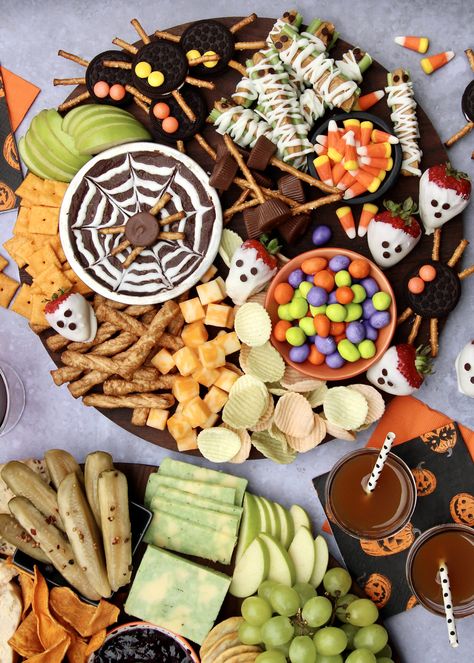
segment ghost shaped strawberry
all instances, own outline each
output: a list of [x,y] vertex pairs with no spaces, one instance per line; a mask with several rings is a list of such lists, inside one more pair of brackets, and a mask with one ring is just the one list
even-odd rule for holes
[[456,170],[454,170],[449,162],[428,168],[420,178],[419,195],[420,215],[427,235],[432,234],[435,229],[443,225],[452,218],[462,212],[469,202],[471,193],[471,182],[467,174]]
[[420,347],[416,349],[411,344],[399,344],[389,348],[376,363],[368,369],[366,374],[368,381],[381,390],[391,394],[402,396],[411,394],[420,387],[424,380],[424,375],[431,372],[431,361],[428,356],[430,351],[429,347]]
[[77,342],[89,342],[94,339],[97,331],[97,319],[92,306],[81,294],[61,291],[55,294],[51,300],[47,302],[44,308],[45,316],[52,328],[69,340]]
[[457,375],[458,387],[459,392],[471,398],[474,398],[474,341],[471,341],[461,350],[456,359],[455,366]]
[[262,290],[265,286],[277,272],[277,261],[271,252],[273,247],[269,244],[269,251],[259,240],[251,239],[246,241],[237,249],[232,257],[228,276],[225,283],[227,295],[231,298],[236,305],[242,305],[253,294]]
[[375,262],[383,268],[392,267],[406,257],[418,242],[422,234],[420,225],[413,215],[417,213],[417,207],[411,198],[407,198],[401,205],[390,201],[384,201],[385,210],[375,215],[369,224],[367,236],[369,248]]

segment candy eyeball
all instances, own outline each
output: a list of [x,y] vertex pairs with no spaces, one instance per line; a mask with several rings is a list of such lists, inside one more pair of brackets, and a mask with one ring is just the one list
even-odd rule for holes
[[456,359],[455,366],[457,375],[458,387],[459,392],[471,398],[474,398],[474,341],[471,341],[461,350]]
[[100,99],[103,99],[109,96],[110,88],[109,84],[107,82],[103,81],[100,81],[96,82],[93,88],[93,92],[96,97]]

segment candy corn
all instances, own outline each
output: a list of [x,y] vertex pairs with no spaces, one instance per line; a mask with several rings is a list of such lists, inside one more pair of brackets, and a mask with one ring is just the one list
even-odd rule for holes
[[376,168],[363,164],[359,164],[359,168],[365,171],[382,180],[384,179],[386,175],[386,171],[382,169]]
[[337,184],[337,188],[341,190],[342,191],[344,191],[355,183],[356,181],[353,175],[348,171],[346,171],[345,174]]
[[328,150],[327,146],[326,146],[319,144],[315,144],[314,149],[314,150],[318,156],[325,155],[327,154]]
[[358,169],[350,173],[355,177],[356,181],[364,186],[367,191],[374,193],[379,187],[381,183],[381,180],[373,175],[361,169]]
[[363,146],[368,145],[371,140],[373,129],[373,123],[369,121],[362,121],[360,127],[360,145]]
[[399,141],[398,137],[382,130],[374,129],[371,134],[371,141],[374,143],[382,143],[387,142],[393,144],[398,144]]
[[323,155],[316,158],[313,162],[319,177],[321,181],[330,186],[334,186],[330,161],[327,155]]
[[374,105],[384,97],[385,93],[383,89],[381,89],[369,93],[358,98],[353,110],[363,111],[367,110]]
[[446,51],[441,53],[437,54],[421,59],[420,63],[423,70],[428,75],[432,73],[446,64],[455,57],[455,53],[452,51]]
[[360,141],[360,134],[361,130],[360,125],[361,125],[360,120],[354,118],[350,118],[342,122],[346,131],[344,132],[346,133],[349,131],[353,131],[356,144]]
[[356,180],[344,193],[343,198],[346,200],[353,198],[362,194],[366,192],[366,187],[358,182]]
[[378,211],[378,207],[373,204],[367,203],[363,205],[363,206],[359,221],[357,233],[360,238],[366,235],[368,227],[372,218],[376,215]]
[[341,225],[344,230],[349,238],[350,239],[354,239],[356,235],[355,223],[353,218],[352,209],[348,206],[337,208],[336,213]]
[[392,169],[393,165],[393,158],[381,158],[383,157],[378,158],[369,156],[360,156],[360,163],[364,165],[368,165],[373,167],[382,169],[387,171]]
[[357,154],[361,156],[367,156],[381,158],[379,157],[388,158],[391,154],[391,143],[385,142],[381,143],[370,144],[366,146],[360,146],[357,150]]
[[399,36],[394,39],[395,43],[403,47],[423,54],[427,52],[429,44],[429,40],[427,37],[409,36]]
[[330,120],[328,127],[328,155],[333,161],[337,162],[341,161],[344,155],[345,149],[345,145],[339,133],[339,129],[336,122],[334,120]]
[[328,143],[328,136],[324,134],[320,134],[316,136],[316,143],[320,144],[327,147]]
[[332,169],[332,179],[335,186],[340,182],[343,177],[347,172],[344,167],[344,165],[342,161],[338,163],[335,163]]
[[355,142],[355,139],[353,131],[349,131],[348,133],[344,135],[343,139],[345,143],[344,162],[344,168],[349,171],[354,170],[358,167],[358,160]]

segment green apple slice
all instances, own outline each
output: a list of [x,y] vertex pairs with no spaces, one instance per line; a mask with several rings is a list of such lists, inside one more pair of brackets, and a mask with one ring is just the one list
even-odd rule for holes
[[[97,104],[87,104],[75,108],[68,112],[62,120],[62,129],[64,131],[72,136],[75,132],[75,128],[79,122],[88,116],[93,115],[101,115],[104,111],[104,107]],[[116,108],[115,109],[118,115],[126,115],[131,115],[122,109]],[[115,107],[108,107],[113,108]]]
[[268,574],[268,579],[291,587],[295,582],[296,576],[296,572],[294,564],[286,549],[282,545],[281,543],[269,535],[262,533],[257,537],[263,541],[269,553],[270,562]]
[[259,510],[255,496],[247,492],[246,492],[244,496],[242,521],[241,523],[237,548],[236,555],[236,562],[238,562],[242,557],[245,551],[261,531],[261,524]]
[[300,527],[297,531],[289,548],[288,552],[294,563],[296,571],[296,582],[308,583],[313,573],[315,561],[315,544],[311,532],[305,527]]
[[270,509],[261,496],[255,496],[256,503],[259,510],[260,518],[260,532],[271,534],[271,530]]
[[130,122],[136,125],[137,121],[133,115],[124,111],[117,113],[113,107],[103,107],[100,110],[78,118],[71,129],[70,134],[76,142],[82,136],[87,134],[92,131],[108,125],[116,121]]
[[71,178],[74,176],[78,169],[74,167],[69,163],[61,158],[61,155],[57,153],[52,141],[49,143],[42,139],[42,135],[39,130],[39,126],[36,120],[39,116],[37,116],[31,123],[28,132],[28,140],[36,149],[40,154],[46,157],[49,163],[69,174]]
[[270,524],[270,529],[269,534],[278,540],[281,540],[281,532],[280,519],[276,508],[274,503],[267,499],[262,497],[262,500],[268,511]]
[[62,118],[55,109],[48,109],[45,114],[46,121],[51,134],[57,141],[58,153],[61,146],[65,152],[63,158],[75,164],[78,169],[87,162],[88,158],[77,151],[73,138],[62,129]]
[[151,140],[151,136],[144,126],[137,122],[133,123],[128,120],[123,121],[117,119],[107,125],[93,131],[77,139],[76,144],[78,151],[82,154],[97,154],[110,148],[130,142]]
[[315,555],[315,561],[313,571],[309,582],[316,588],[320,585],[327,570],[329,558],[329,552],[327,543],[322,535],[318,535],[314,541]]
[[24,150],[27,154],[29,160],[33,166],[31,169],[37,176],[41,172],[43,173],[42,177],[53,180],[65,182],[70,182],[72,178],[70,171],[66,171],[56,166],[49,160],[47,152],[43,153],[34,142],[31,138],[30,132],[27,132],[24,137]]
[[49,179],[49,176],[34,162],[30,156],[28,149],[25,142],[25,138],[24,136],[19,139],[18,146],[19,154],[22,160],[27,167],[29,171],[30,171],[43,179]]
[[280,522],[280,540],[283,546],[288,549],[294,536],[294,526],[293,521],[288,511],[278,503],[273,503],[278,513],[279,518]]
[[241,558],[236,564],[229,592],[233,597],[244,598],[250,596],[256,593],[261,583],[267,578],[270,562],[270,555],[263,541],[256,537],[243,554]]
[[290,514],[292,518],[294,524],[294,528],[295,532],[301,527],[306,527],[311,533],[312,527],[310,519],[306,511],[300,506],[295,504],[291,506],[290,510]]

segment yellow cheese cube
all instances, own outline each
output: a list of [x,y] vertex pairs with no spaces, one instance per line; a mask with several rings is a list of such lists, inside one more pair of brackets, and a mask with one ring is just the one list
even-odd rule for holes
[[176,414],[169,418],[167,422],[167,426],[168,430],[174,439],[176,440],[184,438],[192,432],[192,426],[182,413]]
[[204,429],[213,427],[217,421],[219,417],[220,416],[216,413],[212,413],[212,411],[208,418],[204,424],[202,424],[201,428]]
[[231,354],[240,350],[241,346],[240,342],[237,335],[235,331],[220,335],[216,336],[215,342],[219,344],[223,348],[225,355]]
[[202,283],[206,283],[212,279],[217,272],[217,268],[215,265],[211,265],[209,268],[201,278],[200,280]]
[[191,377],[177,376],[174,380],[172,390],[174,396],[178,402],[185,402],[191,400],[199,395],[199,383]]
[[218,369],[212,369],[201,367],[191,375],[200,384],[208,388],[212,386],[220,376],[220,373]]
[[203,284],[197,285],[196,289],[201,303],[204,306],[211,303],[221,302],[225,297],[225,288],[222,279],[218,278]]
[[180,308],[183,316],[186,323],[190,323],[195,321],[204,319],[205,315],[204,309],[199,298],[197,297],[179,303]]
[[175,362],[171,353],[165,348],[162,348],[151,360],[152,364],[160,373],[164,375],[170,372],[175,366]]
[[218,413],[224,406],[228,399],[228,393],[219,388],[213,385],[204,398],[204,401],[207,405],[209,409],[212,413]]
[[194,450],[198,448],[197,441],[197,431],[193,428],[192,431],[182,438],[176,440],[178,451],[182,452],[187,451]]
[[198,349],[199,358],[202,365],[206,368],[217,368],[223,366],[225,363],[225,354],[224,347],[219,344],[215,341],[209,341],[209,342],[202,344]]
[[226,305],[220,304],[210,303],[207,307],[205,320],[204,321],[205,324],[217,327],[228,327],[228,322],[229,318],[232,314],[232,307]]
[[184,347],[174,353],[172,357],[180,374],[183,376],[187,376],[191,375],[194,371],[198,369],[200,365],[198,358],[195,352],[192,348],[184,346]]
[[235,317],[238,307],[231,307],[228,318],[226,327],[230,329],[234,329],[234,323]]
[[157,429],[162,431],[166,429],[166,426],[170,411],[156,408],[151,408],[147,420],[146,425]]
[[211,413],[211,412],[207,404],[198,396],[188,403],[183,411],[182,415],[190,424],[193,428],[200,427],[205,423]]
[[220,389],[230,393],[232,386],[239,377],[236,372],[224,367],[219,369],[219,377],[215,380],[214,385]]
[[202,321],[196,321],[189,324],[185,325],[181,333],[181,337],[185,346],[195,348],[206,342],[208,339],[208,333],[206,327]]

